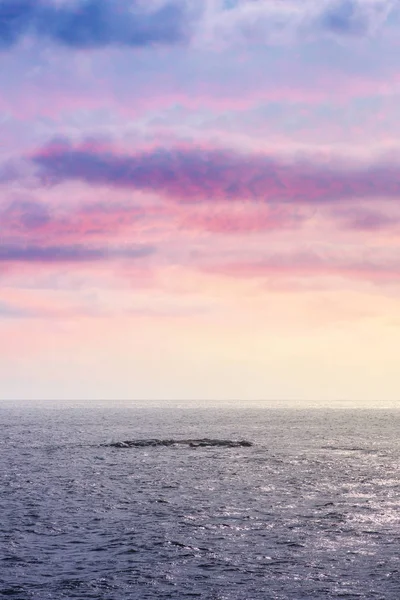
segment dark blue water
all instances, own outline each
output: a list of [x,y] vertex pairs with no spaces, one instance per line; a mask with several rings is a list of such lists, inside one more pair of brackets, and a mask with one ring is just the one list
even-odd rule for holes
[[[368,411],[173,410],[83,409],[59,410],[0,408],[0,596],[20,600],[90,598],[105,600],[184,599],[246,600],[355,598],[393,600],[400,599],[400,440],[400,412]],[[255,444],[249,448],[169,446],[119,449],[101,446],[105,442],[152,437],[248,439]]]

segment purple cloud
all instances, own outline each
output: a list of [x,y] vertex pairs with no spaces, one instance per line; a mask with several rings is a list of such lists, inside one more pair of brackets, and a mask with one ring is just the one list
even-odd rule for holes
[[37,309],[35,308],[23,307],[6,302],[0,301],[0,319],[26,319],[46,317],[50,316],[51,313],[49,311]]
[[83,245],[70,245],[50,246],[30,245],[2,244],[0,247],[0,263],[76,263],[100,261],[115,258],[126,258],[130,259],[146,257],[155,252],[154,248],[147,246],[142,246],[112,249],[95,247],[91,247]]
[[365,33],[368,28],[368,20],[365,11],[363,11],[360,4],[355,0],[339,0],[328,7],[322,15],[321,22],[322,27],[335,34],[358,35]]
[[366,166],[349,165],[343,166],[339,163],[323,164],[312,160],[284,161],[277,157],[258,154],[248,154],[225,150],[196,147],[189,148],[155,149],[130,155],[99,151],[85,147],[74,147],[65,143],[46,148],[31,159],[39,169],[39,174],[43,181],[54,184],[77,179],[90,185],[99,185],[153,192],[183,201],[206,200],[210,201],[249,200],[261,202],[294,202],[314,204],[329,202],[345,198],[400,197],[400,172],[396,164],[379,162]]
[[354,280],[354,279],[375,282],[399,282],[400,278],[399,260],[394,257],[390,259],[383,257],[378,257],[374,260],[369,258],[362,258],[358,259],[313,252],[299,252],[291,254],[272,254],[253,261],[235,261],[223,263],[213,263],[199,267],[205,271],[222,274],[229,277],[250,278],[307,278],[319,276],[336,277]]
[[7,230],[11,227],[20,230],[28,231],[42,228],[49,223],[51,219],[49,209],[41,203],[28,199],[17,199],[7,204],[4,208],[0,206],[0,233],[3,225]]
[[339,219],[341,223],[343,223],[344,227],[352,230],[370,232],[391,229],[400,225],[400,217],[397,215],[392,215],[374,210],[368,210],[363,208],[353,207],[354,208],[341,209],[333,212],[333,217]]

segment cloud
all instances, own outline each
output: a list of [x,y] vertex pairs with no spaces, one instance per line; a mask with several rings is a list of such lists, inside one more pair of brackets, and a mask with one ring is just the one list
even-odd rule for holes
[[333,0],[323,11],[320,18],[320,24],[323,29],[333,34],[349,36],[362,36],[377,29],[386,19],[395,6],[393,0]]
[[345,38],[351,36],[365,37],[383,26],[388,16],[396,7],[396,2],[391,0],[286,0],[281,2],[268,0],[239,0],[227,3],[219,0],[210,0],[197,34],[202,44],[221,45],[234,44],[278,46],[313,40],[329,36]]
[[153,214],[152,207],[147,207],[145,212],[141,207],[128,203],[121,203],[115,202],[109,203],[99,202],[78,206],[71,209],[52,210],[51,206],[27,197],[15,199],[7,203],[0,203],[0,234],[3,238],[16,236],[20,239],[53,240],[78,240],[90,236],[101,237],[109,234],[116,233],[122,229],[129,229],[143,219],[144,215],[151,218]]
[[387,213],[387,214],[376,210],[357,207],[348,207],[350,208],[341,209],[333,211],[332,216],[340,221],[345,228],[355,231],[366,232],[374,232],[392,230],[399,227],[400,223],[400,216]]
[[[299,229],[310,216],[309,212],[288,206],[269,206],[264,204],[234,203],[203,203],[199,205],[188,204],[140,205],[127,202],[110,201],[96,202],[74,206],[69,210],[52,210],[50,205],[27,197],[14,200],[2,208],[0,202],[0,237],[13,249],[23,247],[25,253],[27,246],[65,247],[71,250],[64,256],[58,256],[58,262],[66,261],[79,262],[78,255],[84,262],[85,254],[77,250],[76,244],[107,245],[118,244],[118,239],[142,239],[149,237],[152,241],[163,242],[176,232],[189,234],[207,232],[212,234],[231,235],[241,235]],[[87,260],[96,260],[96,255],[89,256]],[[41,261],[45,262],[45,256],[41,256]],[[35,261],[39,258],[34,252]],[[100,250],[98,260],[102,254]]]
[[188,20],[184,4],[175,1],[164,4],[153,10],[145,9],[139,0],[128,2],[121,0],[82,0],[73,3],[56,5],[44,0],[0,0],[0,48],[6,49],[16,44],[26,35],[32,35],[43,38],[47,38],[62,45],[77,49],[98,48],[112,45],[138,47],[156,44],[174,44],[183,41],[187,36]]
[[368,22],[365,17],[365,13],[360,9],[359,3],[353,0],[341,0],[328,8],[323,14],[321,20],[321,25],[326,29],[334,33],[344,34],[359,35],[365,33],[367,29]]
[[0,230],[6,230],[29,231],[41,229],[50,222],[50,210],[43,204],[30,199],[15,199],[7,204],[3,207],[0,206]]
[[347,198],[400,197],[400,171],[395,162],[378,162],[365,166],[335,161],[323,163],[317,160],[306,160],[284,161],[277,157],[260,154],[241,153],[229,150],[194,147],[165,149],[161,148],[129,155],[106,152],[83,146],[73,146],[66,143],[47,147],[33,156],[32,161],[38,168],[43,183],[55,184],[76,180],[92,185],[99,185],[157,193],[183,202],[248,200],[257,202],[321,204]]
[[191,229],[213,233],[231,234],[234,235],[262,233],[287,229],[294,229],[302,225],[306,219],[307,215],[282,207],[268,207],[257,205],[252,207],[248,204],[238,203],[220,208],[210,203],[203,206],[204,210],[191,210],[186,212],[181,219],[181,226],[185,229]]
[[0,164],[0,184],[10,183],[18,179],[21,175],[20,169],[18,164],[12,161],[8,160]]
[[107,248],[92,247],[83,245],[71,245],[49,246],[32,245],[0,244],[0,263],[78,263],[99,261],[116,258],[123,258],[130,259],[146,257],[155,252],[154,248],[146,246],[142,246],[111,249]]
[[26,318],[30,318],[38,314],[28,309],[24,308],[0,301],[0,319],[13,319]]
[[[50,309],[46,307],[30,306],[29,304],[25,306],[7,302],[0,301],[0,320],[32,319],[42,319],[66,317],[71,316],[75,317],[80,316],[80,312],[77,310],[73,311],[71,310]],[[85,316],[90,315],[90,311],[81,311]]]
[[247,44],[280,45],[324,35],[365,35],[381,26],[395,5],[392,0],[330,0],[323,2],[312,0],[273,2],[269,0],[245,0],[227,3],[220,0],[209,0],[200,4],[182,0],[149,1],[133,0],[78,0],[59,2],[52,0],[0,0],[0,48],[9,49],[26,36],[48,39],[61,45],[75,49],[94,49],[108,46],[143,47],[157,44],[172,45],[191,39],[196,45]]
[[328,253],[319,253],[310,251],[290,254],[272,254],[258,260],[242,261],[235,261],[217,264],[202,265],[200,269],[207,272],[221,274],[229,277],[242,278],[289,278],[297,279],[315,277],[338,277],[344,279],[369,281],[374,282],[400,282],[400,260],[393,257],[389,259],[382,257],[372,260],[368,257],[360,258],[345,257]]

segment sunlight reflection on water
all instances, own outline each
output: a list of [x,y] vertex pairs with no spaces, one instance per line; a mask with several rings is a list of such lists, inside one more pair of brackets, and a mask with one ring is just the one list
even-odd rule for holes
[[[201,411],[109,410],[2,412],[0,513],[2,517],[0,535],[0,595],[23,599],[94,598],[108,600],[172,598],[179,600],[193,597],[236,600],[356,598],[398,600],[400,569],[398,550],[400,524],[398,500],[400,443],[398,437],[400,414],[369,411]],[[146,438],[204,438],[249,439],[256,445],[249,448],[192,448],[187,446],[118,449],[99,446],[107,441]]]

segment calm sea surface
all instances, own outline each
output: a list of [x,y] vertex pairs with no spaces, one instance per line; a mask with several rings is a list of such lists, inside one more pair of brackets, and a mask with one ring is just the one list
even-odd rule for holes
[[[90,598],[101,600],[189,599],[240,600],[361,598],[365,599],[400,600],[400,411],[322,411],[141,409],[67,409],[63,410],[0,408],[0,596],[20,600]],[[103,447],[104,442],[152,438],[186,438],[247,439],[255,444],[251,447],[228,448],[222,447],[191,448],[186,446],[129,448]]]

